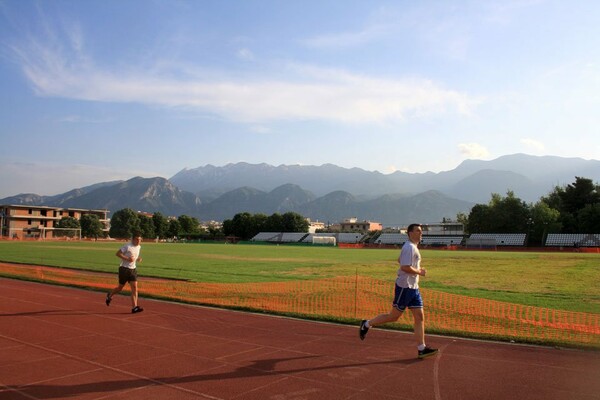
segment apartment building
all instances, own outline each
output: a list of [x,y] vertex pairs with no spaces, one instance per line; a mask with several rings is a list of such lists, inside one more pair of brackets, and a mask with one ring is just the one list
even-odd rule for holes
[[98,215],[100,221],[104,224],[104,230],[108,232],[110,226],[109,211],[105,209],[101,210],[95,210],[42,206],[20,205],[0,205],[0,238],[7,239],[50,239],[55,238],[56,228],[59,221],[64,217],[71,217],[79,220],[83,215],[90,214]]
[[347,231],[357,231],[361,232],[376,231],[382,231],[382,224],[378,222],[368,221],[366,220],[360,221],[355,217],[351,217],[353,218],[348,218],[343,221],[339,223],[340,229],[342,232]]

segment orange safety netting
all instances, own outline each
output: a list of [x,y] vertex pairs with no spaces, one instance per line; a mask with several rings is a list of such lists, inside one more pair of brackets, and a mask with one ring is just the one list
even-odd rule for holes
[[[200,304],[251,309],[267,312],[288,313],[305,316],[350,319],[370,318],[390,310],[393,291],[393,283],[362,276],[344,276],[319,280],[303,280],[280,282],[242,283],[209,283],[147,278],[141,280],[139,289],[141,295],[177,300]],[[422,288],[421,292],[425,303],[426,329],[432,331],[538,342],[557,343],[600,348],[600,314],[564,311],[509,303],[453,294]],[[30,279],[39,281],[108,290],[116,285],[116,275],[47,267],[19,265],[0,263],[0,275]],[[412,324],[412,316],[406,312],[398,322],[407,327]]]

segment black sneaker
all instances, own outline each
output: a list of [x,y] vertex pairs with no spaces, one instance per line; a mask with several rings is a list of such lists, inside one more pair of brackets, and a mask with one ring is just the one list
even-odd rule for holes
[[141,307],[137,306],[133,308],[131,312],[134,313],[138,313],[143,311],[145,310]]
[[359,331],[359,335],[361,340],[364,340],[369,328],[365,326],[367,321],[368,320],[362,320],[360,326]]
[[431,347],[426,347],[422,350],[419,350],[418,353],[418,357],[419,359],[423,359],[427,357],[432,356],[438,353],[438,349],[430,348]]
[[112,297],[111,299],[110,294],[108,294],[106,295],[106,299],[105,301],[107,306],[109,306],[112,300]]

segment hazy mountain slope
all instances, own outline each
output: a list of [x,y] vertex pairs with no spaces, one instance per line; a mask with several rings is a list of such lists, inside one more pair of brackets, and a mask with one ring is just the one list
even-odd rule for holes
[[[450,196],[467,201],[488,201],[491,193],[505,194],[509,189],[524,200],[533,202],[549,192],[557,185],[564,185],[573,182],[576,176],[582,176],[600,182],[600,161],[546,156],[540,157],[521,154],[516,154],[489,161],[466,160],[453,170],[436,173],[414,173],[396,172],[388,175],[363,170],[358,168],[347,169],[328,164],[320,166],[287,166],[283,165],[276,167],[265,164],[250,164],[246,163],[230,164],[223,167],[216,167],[209,165],[192,169],[184,169],[171,178],[172,182],[183,189],[195,193],[223,193],[238,187],[249,186],[268,192],[281,185],[291,183],[320,196],[336,191],[344,191],[356,196],[376,197],[391,193],[415,194],[430,190],[437,190]],[[496,171],[484,173],[480,171]]]

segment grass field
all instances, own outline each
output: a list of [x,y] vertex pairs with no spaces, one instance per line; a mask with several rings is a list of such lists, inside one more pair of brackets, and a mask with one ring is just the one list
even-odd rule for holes
[[[428,276],[421,281],[423,287],[456,294],[560,310],[600,313],[600,255],[579,253],[544,253],[422,250],[423,266],[428,269]],[[205,282],[240,283],[318,279],[356,274],[394,282],[399,250],[377,249],[341,249],[332,247],[211,244],[169,244],[143,243],[142,254],[144,260],[139,266],[140,275]],[[52,266],[116,273],[118,261],[115,255],[122,242],[7,242],[0,242],[0,261]]]

